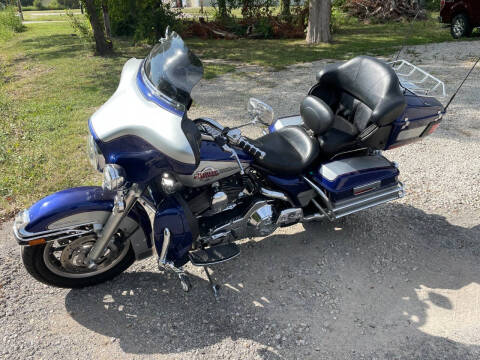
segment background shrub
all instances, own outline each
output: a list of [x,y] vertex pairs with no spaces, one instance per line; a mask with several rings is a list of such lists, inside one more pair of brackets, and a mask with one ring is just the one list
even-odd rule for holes
[[10,37],[13,33],[23,31],[23,25],[18,15],[17,17],[17,11],[16,7],[12,6],[7,6],[0,10],[0,39],[5,39]]
[[176,31],[181,31],[181,22],[176,20],[180,13],[173,10],[169,4],[165,4],[157,0],[109,0],[109,9],[112,35],[118,35],[129,36],[133,35],[135,41],[140,41],[145,40],[152,44],[158,41],[164,34],[167,26]]

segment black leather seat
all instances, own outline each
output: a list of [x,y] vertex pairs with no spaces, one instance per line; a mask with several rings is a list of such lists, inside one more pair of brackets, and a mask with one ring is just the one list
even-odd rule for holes
[[[317,74],[317,84],[310,90],[309,94],[318,97],[331,107],[336,115],[332,128],[319,138],[324,152],[333,153],[342,150],[342,144],[354,141],[358,135],[370,125],[374,124],[380,128],[390,126],[397,118],[401,116],[406,106],[405,99],[400,87],[398,78],[392,67],[380,60],[366,56],[359,56],[347,62],[328,66]],[[377,133],[385,134],[385,131]]]
[[309,136],[304,128],[297,126],[289,126],[252,141],[257,147],[266,153],[264,158],[255,160],[256,164],[274,173],[278,173],[284,175],[297,175],[310,166],[319,155],[320,151],[320,147],[318,141]]

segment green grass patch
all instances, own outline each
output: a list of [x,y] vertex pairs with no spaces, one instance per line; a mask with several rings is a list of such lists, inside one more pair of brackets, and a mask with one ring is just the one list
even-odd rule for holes
[[213,58],[267,66],[278,70],[295,63],[308,62],[323,59],[347,59],[360,54],[369,54],[375,56],[389,55],[400,49],[403,44],[414,45],[448,41],[454,41],[450,35],[449,31],[431,17],[428,21],[414,23],[410,36],[406,40],[406,35],[410,33],[410,23],[365,24],[354,21],[349,22],[337,30],[333,37],[334,41],[330,44],[309,45],[302,39],[284,39],[258,40],[242,39],[237,41],[193,39],[188,40],[190,47],[202,58]]
[[[49,15],[48,13],[39,15],[39,12],[24,12],[24,21],[67,21],[68,19],[66,14],[64,10],[59,10],[55,13],[58,13],[58,15],[56,14]],[[84,16],[79,13],[80,12],[75,11],[75,16],[78,17]]]

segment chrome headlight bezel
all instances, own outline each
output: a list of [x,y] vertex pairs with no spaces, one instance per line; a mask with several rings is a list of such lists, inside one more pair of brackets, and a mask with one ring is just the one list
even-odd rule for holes
[[13,227],[15,236],[17,239],[22,237],[22,235],[24,232],[25,227],[30,223],[30,218],[29,211],[27,210],[23,210],[15,216],[14,225]]
[[87,138],[87,154],[90,162],[93,167],[98,171],[102,171],[105,165],[105,159],[93,136],[93,135],[90,134]]
[[126,181],[126,177],[125,170],[121,166],[114,164],[106,164],[103,169],[103,179],[102,188],[106,190],[114,191],[122,189],[124,186]]

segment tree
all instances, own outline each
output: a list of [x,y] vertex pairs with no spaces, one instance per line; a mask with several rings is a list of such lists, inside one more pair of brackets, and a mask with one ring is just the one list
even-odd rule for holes
[[286,16],[290,16],[290,0],[281,0],[281,15]]
[[309,5],[309,18],[307,31],[306,42],[312,44],[323,43],[327,43],[331,41],[330,23],[331,21],[331,0],[310,0]]
[[20,0],[17,0],[17,3],[19,14],[20,19],[23,21],[24,19],[22,8],[22,6]]
[[107,39],[111,41],[111,31],[110,20],[109,15],[107,2],[106,0],[102,0],[101,3],[105,32]]
[[228,13],[227,12],[227,4],[226,0],[218,0],[218,11],[220,18],[223,18],[227,17]]
[[85,7],[90,23],[92,27],[95,44],[95,54],[101,56],[106,55],[112,53],[113,49],[112,42],[107,40],[105,37],[104,27],[103,23],[100,18],[100,13],[98,5],[95,0],[83,0]]

